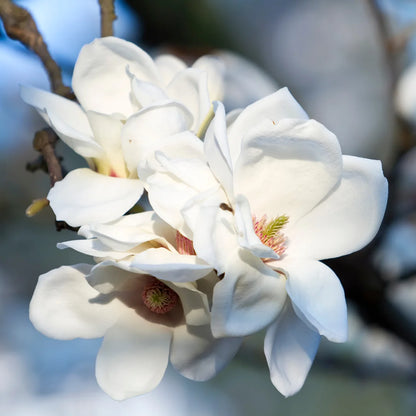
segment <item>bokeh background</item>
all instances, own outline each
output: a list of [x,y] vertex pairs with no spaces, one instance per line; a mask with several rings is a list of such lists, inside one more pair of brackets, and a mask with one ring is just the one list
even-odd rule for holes
[[[54,341],[36,332],[28,321],[28,306],[38,275],[60,265],[89,261],[80,254],[56,249],[56,243],[75,238],[72,231],[55,231],[54,218],[49,208],[30,219],[23,213],[33,199],[45,196],[49,189],[49,177],[41,171],[30,173],[25,169],[26,163],[39,157],[32,147],[34,132],[44,126],[37,114],[19,99],[18,84],[25,84],[49,89],[47,78],[38,58],[18,43],[9,39],[0,26],[0,272],[0,414],[13,416],[98,415],[186,415],[247,416],[255,415],[384,416],[416,415],[416,180],[415,129],[411,119],[403,119],[396,109],[396,87],[404,70],[416,60],[416,2],[412,0],[136,0],[116,0],[115,35],[135,42],[151,53],[171,51],[191,60],[204,53],[215,52],[222,56],[229,72],[229,92],[226,102],[228,109],[248,104],[280,86],[287,86],[311,116],[324,124],[338,136],[344,153],[383,160],[384,172],[389,176],[391,198],[385,222],[375,243],[361,253],[331,263],[343,282],[349,301],[350,340],[344,344],[332,344],[323,340],[318,355],[303,389],[296,396],[284,399],[271,383],[262,350],[263,333],[249,338],[233,363],[211,382],[193,384],[170,369],[161,385],[152,393],[120,403],[110,399],[97,387],[94,376],[94,361],[100,340]],[[30,10],[52,54],[63,70],[66,83],[70,85],[72,69],[81,46],[100,35],[99,9],[97,0],[21,0],[15,2]],[[63,166],[69,170],[84,163],[59,142],[56,152],[63,157]]]

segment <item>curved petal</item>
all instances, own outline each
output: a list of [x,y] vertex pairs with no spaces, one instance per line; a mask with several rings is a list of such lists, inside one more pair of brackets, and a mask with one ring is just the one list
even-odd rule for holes
[[188,130],[192,122],[192,117],[188,110],[181,104],[174,102],[169,102],[145,108],[128,119],[122,131],[121,139],[122,143],[122,147],[127,166],[130,172],[136,171],[138,165],[146,154],[155,150],[159,139],[166,138],[181,132]]
[[97,264],[92,268],[86,278],[89,284],[96,290],[102,294],[110,294],[119,290],[122,290],[126,282],[130,279],[137,278],[137,273],[130,272],[117,267],[117,263],[112,261],[105,261]]
[[135,97],[141,107],[145,107],[153,105],[162,102],[168,101],[168,97],[165,93],[163,89],[154,84],[140,80],[134,77],[133,76],[132,83],[132,90]]
[[215,102],[214,107],[215,115],[213,120],[207,130],[204,141],[204,148],[206,157],[209,165],[216,177],[221,183],[228,195],[232,196],[233,192],[232,163],[228,141],[226,127],[226,119],[224,105],[220,102]]
[[[153,158],[149,157],[145,164],[139,166],[138,171],[139,175],[143,180],[149,195],[149,200],[153,208],[161,218],[188,238],[192,239],[192,233],[186,226],[182,211],[188,202],[197,195],[206,191],[212,187],[220,187],[204,159],[202,142],[189,131],[169,138],[164,144],[160,144],[160,151],[156,152]],[[188,170],[192,166],[192,173]]]
[[224,96],[225,82],[225,72],[226,70],[224,62],[216,56],[208,55],[204,55],[197,59],[191,67],[207,72],[208,90],[210,102],[217,100],[223,100]]
[[152,211],[147,211],[142,213],[126,215],[116,220],[106,224],[90,224],[82,226],[78,233],[87,238],[97,238],[107,246],[116,251],[127,251],[145,242],[151,241],[155,241],[169,248],[173,248],[176,243],[176,230],[171,227],[166,223]]
[[286,298],[285,279],[268,267],[259,259],[246,250],[240,249],[237,256],[228,252],[229,261],[226,266],[224,278],[214,287],[212,310],[212,331],[215,337],[234,336],[246,336],[263,328],[274,320],[282,308]]
[[84,168],[71,171],[64,179],[56,183],[49,193],[47,197],[56,216],[57,220],[62,220],[75,227],[88,223],[92,223],[99,222],[104,223],[115,219],[121,216],[138,201],[143,192],[143,186],[140,180],[134,179],[117,178],[101,175],[89,169]]
[[265,214],[270,219],[283,215],[289,216],[289,226],[299,218],[308,212],[323,199],[340,180],[342,172],[342,157],[340,147],[335,135],[319,123],[313,120],[304,120],[282,120],[275,124],[271,121],[267,121],[254,127],[246,135],[242,145],[242,150],[234,171],[234,193],[246,196],[250,204],[253,214],[260,218]]
[[97,381],[101,388],[115,400],[122,400],[151,391],[160,383],[167,367],[172,333],[171,329],[164,326],[148,322],[133,311],[129,309],[106,334],[96,359],[96,375]]
[[287,233],[290,243],[288,247],[288,254],[318,259],[332,258],[351,253],[360,249],[370,242],[376,234],[380,226],[386,206],[388,187],[387,181],[383,174],[380,162],[372,160],[350,156],[343,156],[343,174],[340,184],[319,204],[296,223]]
[[67,124],[75,128],[84,135],[91,136],[92,132],[86,115],[80,105],[73,101],[52,93],[33,87],[20,85],[20,94],[22,99],[28,104],[34,107],[39,111],[40,115],[44,117],[45,121],[49,123],[48,119],[45,115],[45,110],[47,114],[51,110],[53,110],[54,114],[62,120],[65,120]]
[[34,106],[47,123],[51,126],[64,143],[70,147],[77,153],[86,158],[93,157],[101,157],[104,152],[102,147],[94,140],[92,131],[86,114],[78,104],[72,101],[46,91],[31,87],[21,86],[21,96],[24,101],[30,105]]
[[132,266],[143,272],[148,273],[160,279],[175,282],[186,282],[198,280],[203,277],[211,271],[213,268],[197,257],[192,255],[183,255],[169,251],[165,248],[161,247],[159,248],[152,248],[135,255],[131,262]]
[[115,251],[105,245],[97,239],[91,239],[87,240],[81,239],[79,240],[73,240],[65,242],[58,243],[57,246],[59,249],[63,249],[70,248],[84,254],[88,255],[102,259],[109,259],[120,260],[132,254],[128,252],[121,252]]
[[293,308],[298,316],[307,324],[313,327],[322,335],[334,342],[345,342],[347,338],[347,310],[344,292],[341,283],[333,271],[324,264],[314,260],[307,260],[296,258],[288,258],[281,261],[276,262],[287,275],[286,290],[292,301]]
[[173,79],[176,74],[186,69],[187,65],[183,61],[176,57],[172,55],[167,54],[163,54],[156,57],[154,61],[160,75],[162,82],[164,86],[168,85],[171,80]]
[[130,99],[131,86],[130,78],[127,73],[127,69],[139,79],[152,82],[158,84],[159,82],[156,68],[151,58],[141,49],[132,43],[115,37],[103,37],[95,40],[91,43],[84,46],[81,50],[74,69],[72,84],[74,92],[82,106],[86,110],[91,110],[106,114],[120,113],[126,118],[138,109]]
[[186,325],[197,326],[202,326],[210,323],[210,313],[207,295],[196,288],[194,284],[189,282],[176,282],[164,281],[164,283],[177,293],[180,298],[185,319]]
[[295,315],[289,300],[275,322],[267,329],[264,346],[264,350],[267,361],[269,367],[271,380],[275,387],[286,397],[290,396],[298,392],[303,385],[312,364],[318,348],[320,340],[320,335],[315,331],[311,329],[300,319]]
[[196,132],[207,115],[211,105],[211,102],[208,93],[208,84],[207,73],[193,68],[189,68],[178,73],[169,84],[166,88],[166,92],[170,98],[181,103],[190,111],[193,116],[193,123],[190,129]]
[[209,325],[197,327],[191,327],[183,325],[174,329],[172,348],[170,358],[172,364],[177,371],[184,376],[192,380],[199,381],[204,381],[209,379],[216,375],[234,356],[241,344],[242,338],[227,338],[217,339],[213,338]]
[[94,338],[101,337],[115,322],[120,314],[125,308],[123,304],[116,299],[111,300],[107,299],[103,302],[98,299],[100,293],[91,287],[85,278],[92,266],[88,265],[78,265],[74,266],[63,266],[40,276],[30,304],[29,313],[30,319],[37,330],[49,337],[65,340],[76,338]]
[[258,124],[261,124],[264,120],[277,123],[284,119],[292,119],[307,120],[308,116],[291,94],[287,88],[281,88],[276,92],[261,99],[246,107],[230,127],[228,133],[232,158],[234,163],[239,156],[241,149],[241,142],[248,131]]

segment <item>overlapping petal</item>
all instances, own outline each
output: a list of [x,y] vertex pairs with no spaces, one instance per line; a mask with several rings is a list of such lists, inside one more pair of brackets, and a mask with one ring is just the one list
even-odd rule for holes
[[293,307],[296,313],[306,324],[311,326],[322,335],[334,342],[345,342],[347,338],[347,311],[344,292],[341,283],[333,271],[323,263],[313,260],[294,258],[288,258],[277,262],[280,268],[285,271],[287,277],[286,290],[292,302]]
[[214,288],[212,311],[212,330],[215,337],[232,336],[245,336],[261,329],[268,325],[277,317],[283,306],[286,298],[285,279],[275,272],[247,250],[241,249],[236,253],[229,252],[229,262],[226,266],[224,277]]
[[96,359],[96,376],[98,384],[108,395],[117,400],[122,400],[151,391],[159,384],[165,372],[168,363],[170,346],[170,340],[172,336],[172,330],[162,325],[156,325],[142,318],[134,310],[127,310],[106,334]]
[[279,121],[276,125],[270,120],[259,123],[246,134],[242,144],[242,149],[234,170],[234,192],[245,196],[249,201],[253,214],[260,217],[265,214],[271,219],[281,215],[289,215],[289,221],[294,221],[308,212],[324,198],[339,182],[342,172],[342,157],[339,144],[334,134],[329,131],[321,124],[313,120],[293,120],[288,119]]
[[172,364],[177,371],[187,378],[197,381],[204,381],[209,379],[216,375],[234,356],[241,344],[242,338],[231,338],[213,339],[209,326],[190,327],[185,325],[175,328],[173,336],[172,347],[170,359]]
[[149,55],[132,43],[113,37],[105,37],[94,41],[82,48],[74,69],[72,84],[74,92],[83,108],[107,114],[119,113],[126,118],[138,110],[130,96],[131,85],[127,70],[140,79],[158,84],[159,80],[157,69]]
[[307,120],[308,116],[303,109],[290,93],[287,88],[281,88],[276,92],[261,99],[246,107],[239,115],[231,125],[228,134],[232,159],[234,163],[241,153],[241,141],[252,128],[262,123],[266,120],[272,123],[277,123],[284,119],[290,119]]
[[271,381],[278,390],[286,397],[290,396],[298,392],[303,385],[312,364],[320,342],[320,335],[315,331],[309,328],[293,311],[290,301],[288,301],[280,315],[272,325],[268,328],[265,339],[264,349],[270,372]]
[[342,179],[338,186],[319,204],[302,218],[288,231],[287,235],[290,240],[288,251],[292,255],[318,259],[333,258],[359,250],[371,241],[379,229],[385,210],[387,199],[387,181],[383,174],[380,162],[372,160],[350,156],[343,156],[343,170]]
[[122,131],[121,139],[123,152],[127,166],[130,172],[135,172],[140,161],[149,153],[158,149],[157,145],[159,139],[167,138],[181,132],[188,130],[192,122],[192,117],[188,109],[181,104],[171,101],[167,103],[159,104],[144,108],[139,112],[128,119]]
[[82,168],[71,171],[64,179],[56,183],[49,193],[47,197],[56,216],[57,220],[62,220],[74,227],[89,223],[101,222],[102,223],[111,221],[121,216],[133,206],[141,196],[143,192],[143,185],[138,179],[115,178],[99,174],[89,169]]
[[174,250],[174,246],[176,242],[176,230],[172,228],[152,211],[148,211],[136,214],[129,214],[107,224],[90,224],[82,226],[79,231],[79,234],[87,238],[97,238],[106,245],[116,251],[127,251],[143,243],[153,241],[159,243],[160,245]]
[[131,262],[132,267],[152,275],[160,279],[175,282],[185,282],[194,281],[208,274],[212,269],[212,267],[194,255],[183,255],[171,251],[163,247],[157,248],[150,248],[140,253],[135,255]]
[[30,318],[34,326],[41,332],[50,337],[66,340],[78,337],[85,338],[92,338],[101,337],[115,322],[123,309],[123,305],[116,299],[107,299],[104,303],[98,300],[100,293],[87,284],[85,277],[90,271],[91,266],[85,265],[76,266],[63,266],[40,276],[30,304]]

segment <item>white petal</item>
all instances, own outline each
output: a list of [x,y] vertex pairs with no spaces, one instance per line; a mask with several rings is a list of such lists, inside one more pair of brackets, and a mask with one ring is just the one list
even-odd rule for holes
[[86,158],[93,157],[101,157],[103,154],[103,148],[94,140],[92,131],[86,114],[78,104],[72,101],[51,93],[35,88],[21,86],[21,97],[27,103],[35,107],[44,119],[54,130],[61,139],[65,143],[77,153]]
[[[36,108],[40,113],[43,116],[51,110],[53,110],[54,114],[62,120],[65,120],[69,125],[78,130],[85,135],[91,136],[92,132],[86,115],[80,105],[73,101],[52,93],[36,88],[21,85],[20,88],[20,93],[22,100]],[[47,116],[43,118],[48,122]]]
[[268,328],[265,339],[264,350],[270,371],[271,380],[275,387],[286,397],[293,395],[301,389],[312,364],[318,348],[320,340],[319,334],[308,327],[302,320],[297,317],[288,301],[284,309],[280,314],[275,322]]
[[130,279],[136,278],[137,274],[119,268],[117,263],[113,262],[100,262],[92,268],[90,272],[86,277],[87,281],[94,289],[103,294],[109,294],[122,289],[126,282]]
[[72,226],[79,226],[87,223],[106,222],[113,220],[121,216],[138,201],[143,192],[143,187],[141,181],[134,179],[117,178],[101,175],[89,169],[84,168],[71,171],[64,179],[56,183],[49,193],[47,197],[56,216],[57,220],[61,220],[65,221]]
[[[149,194],[149,200],[153,208],[161,218],[188,238],[192,238],[192,234],[185,224],[182,211],[190,199],[212,187],[220,187],[204,159],[202,142],[195,136],[188,131],[171,137],[159,146],[161,150],[156,153],[154,158],[149,158],[143,166],[139,166],[138,173],[145,183],[146,188]],[[191,165],[192,173],[188,170]]]
[[267,215],[270,220],[281,215],[289,215],[289,225],[309,211],[323,199],[339,181],[342,173],[342,157],[339,144],[334,134],[329,131],[321,124],[313,120],[304,121],[300,120],[281,120],[276,125],[271,121],[267,121],[251,129],[243,141],[242,150],[234,171],[234,193],[246,196],[249,201],[253,215],[260,217]]
[[156,105],[145,108],[133,116],[128,119],[122,131],[122,146],[124,155],[129,171],[132,172],[136,170],[138,165],[144,158],[146,154],[155,150],[159,139],[166,138],[181,132],[188,130],[192,122],[192,117],[188,110],[181,104],[174,102],[170,102],[159,105]]
[[341,283],[333,271],[324,264],[314,260],[308,260],[293,258],[288,258],[281,261],[275,262],[281,264],[281,268],[285,271],[287,276],[286,289],[288,294],[292,301],[293,308],[298,316],[303,319],[306,324],[310,325],[314,328],[322,335],[334,342],[345,342],[347,338],[347,310],[344,292]]
[[143,272],[148,273],[160,279],[176,282],[185,282],[198,280],[203,277],[211,271],[212,267],[207,264],[203,261],[192,255],[183,255],[169,251],[165,248],[162,247],[158,248],[152,248],[135,255],[131,262],[132,266]]
[[151,391],[160,383],[167,367],[172,333],[171,329],[164,326],[148,322],[130,309],[106,334],[96,360],[96,375],[97,381],[101,388],[115,400],[122,400]]
[[181,60],[173,55],[163,54],[155,58],[155,62],[164,86],[168,85],[168,84],[174,77],[178,73],[186,69],[187,67],[185,63]]
[[287,234],[289,240],[288,253],[298,256],[320,259],[332,258],[348,254],[362,248],[372,240],[379,229],[385,210],[387,199],[387,181],[383,174],[380,162],[372,160],[350,156],[343,156],[343,176],[339,185],[319,204],[296,223]]
[[126,215],[117,220],[107,224],[92,224],[82,226],[78,233],[87,238],[91,238],[96,237],[107,246],[117,251],[127,251],[145,242],[152,241],[157,241],[160,245],[171,248],[175,246],[176,242],[176,230],[172,228],[162,220],[152,211],[147,211],[142,213]]
[[153,105],[157,103],[164,102],[168,101],[168,97],[164,91],[164,90],[154,84],[140,80],[134,77],[132,80],[132,89],[135,97],[141,107],[145,107]]
[[113,37],[98,38],[82,48],[74,69],[72,84],[75,94],[84,109],[107,114],[119,113],[127,117],[137,110],[130,98],[131,86],[130,78],[127,73],[127,69],[138,78],[147,81],[158,83],[157,70],[151,58],[141,49],[132,43]]
[[295,119],[307,120],[308,116],[302,108],[293,97],[287,88],[282,88],[276,92],[259,100],[248,106],[244,109],[232,125],[228,133],[233,161],[235,161],[240,154],[241,142],[247,131],[266,120],[277,123],[284,119],[290,118]]
[[132,254],[128,252],[121,252],[115,251],[110,248],[97,239],[93,239],[85,240],[81,239],[79,240],[74,240],[60,243],[56,244],[59,249],[63,249],[70,248],[75,250],[81,253],[95,257],[105,259],[103,258],[116,259],[114,260],[122,259]]
[[217,179],[219,180],[229,196],[233,194],[232,177],[232,163],[228,141],[226,127],[226,122],[224,106],[219,102],[215,102],[214,105],[215,116],[209,127],[205,136],[204,145],[205,154],[209,165]]
[[120,313],[126,308],[116,299],[101,298],[99,292],[94,289],[87,283],[85,276],[92,266],[86,265],[77,265],[75,266],[63,266],[40,276],[30,304],[30,319],[37,330],[50,337],[65,340],[76,338],[93,338],[100,337],[115,323]]
[[237,256],[229,252],[229,262],[226,266],[224,278],[214,287],[212,310],[212,331],[215,337],[234,336],[244,336],[256,332],[269,324],[275,319],[283,306],[286,298],[285,279],[268,267],[259,259],[246,250],[240,249]]
[[197,381],[204,381],[209,379],[216,375],[234,356],[241,344],[242,338],[228,338],[214,339],[209,326],[189,327],[184,325],[179,327],[175,328],[173,337],[172,348],[170,358],[172,364],[179,373],[188,378]]
[[235,227],[234,217],[230,210],[221,208],[222,204],[225,206],[228,201],[221,189],[212,189],[198,194],[188,201],[182,210],[182,214],[190,231],[191,237],[197,255],[217,270],[218,274],[223,274],[226,266],[230,260],[230,253],[235,253],[239,248],[238,238]]
[[126,177],[127,175],[124,159],[121,147],[121,131],[123,124],[118,117],[103,114],[92,111],[88,111],[87,116],[94,134],[94,139],[101,145],[104,150],[109,168],[108,175],[122,177]]
[[180,298],[185,319],[187,325],[198,326],[206,325],[210,323],[210,313],[207,295],[196,288],[195,285],[189,282],[175,282],[165,281],[164,283],[177,293]]
[[166,88],[167,95],[172,99],[182,103],[191,113],[193,116],[193,123],[191,129],[195,132],[197,132],[202,122],[205,118],[211,106],[211,102],[208,93],[208,85],[207,74],[208,73],[191,68],[189,68],[176,75]]
[[215,100],[223,100],[224,96],[224,88],[225,66],[223,62],[217,57],[208,55],[204,55],[195,61],[192,67],[202,71],[205,71],[207,74],[209,98],[211,102]]

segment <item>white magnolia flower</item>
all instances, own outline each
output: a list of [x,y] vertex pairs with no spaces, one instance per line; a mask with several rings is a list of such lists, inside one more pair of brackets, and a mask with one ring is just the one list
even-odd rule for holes
[[50,337],[63,340],[77,338],[91,338],[104,337],[96,362],[96,378],[102,389],[114,399],[121,400],[147,392],[155,388],[161,380],[170,361],[176,370],[186,377],[198,381],[206,380],[212,377],[233,357],[241,342],[238,338],[213,339],[210,327],[210,316],[207,296],[193,283],[175,283],[159,280],[148,274],[132,273],[113,266],[80,264],[73,266],[64,266],[41,275],[30,304],[30,318],[37,330]]
[[107,222],[121,216],[137,202],[143,191],[142,183],[137,179],[137,163],[144,155],[138,152],[130,136],[133,130],[149,147],[157,139],[188,130],[197,133],[205,124],[211,110],[213,99],[222,99],[222,65],[216,58],[207,56],[199,58],[190,69],[177,58],[164,54],[154,60],[135,44],[113,37],[97,39],[82,48],[74,69],[72,86],[79,104],[51,93],[30,87],[21,87],[21,95],[24,101],[33,106],[66,144],[86,159],[92,169],[76,169],[55,185],[47,196],[58,220],[63,220],[74,227],[93,222]]
[[[217,104],[215,117],[205,137],[204,151],[189,137],[181,142],[181,155],[187,147],[188,158],[178,157],[178,150],[168,143],[144,163],[139,163],[139,173],[145,182],[151,204],[160,216],[192,241],[197,254],[225,277],[214,288],[212,311],[212,329],[215,336],[242,336],[268,326],[265,341],[265,352],[274,385],[285,395],[292,395],[301,388],[315,355],[321,335],[336,343],[347,339],[347,318],[344,292],[336,275],[319,260],[345,255],[364,247],[376,234],[384,213],[387,196],[387,184],[378,161],[342,155],[336,137],[321,124],[310,119],[285,88],[249,106],[240,113],[231,113],[227,121],[222,104]],[[169,205],[162,196],[169,190]]]

